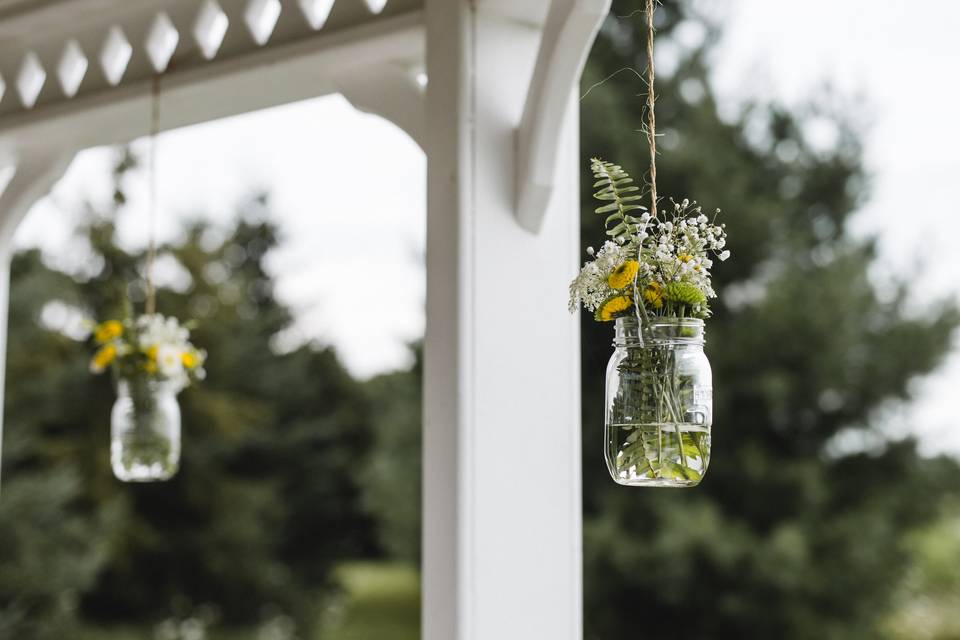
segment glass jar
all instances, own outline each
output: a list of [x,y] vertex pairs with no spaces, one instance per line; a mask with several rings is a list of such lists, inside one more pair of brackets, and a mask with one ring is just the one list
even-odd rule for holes
[[117,397],[111,413],[111,466],[116,477],[125,482],[145,482],[168,480],[178,471],[181,444],[181,416],[176,394],[178,389],[170,383],[151,380],[130,380],[120,379],[117,383]]
[[635,316],[617,318],[615,326],[614,352],[609,362],[606,378],[605,455],[610,474],[617,483],[632,486],[687,487],[698,485],[709,464],[712,418],[712,376],[710,364],[704,352],[704,324],[701,319],[653,317],[641,340],[640,324]]

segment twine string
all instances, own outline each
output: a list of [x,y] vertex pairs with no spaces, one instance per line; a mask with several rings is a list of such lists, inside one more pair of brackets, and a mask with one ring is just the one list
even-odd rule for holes
[[154,265],[156,258],[156,238],[157,182],[157,141],[159,130],[160,108],[159,100],[160,96],[160,74],[155,74],[152,79],[151,94],[151,112],[148,156],[148,245],[145,268],[146,294],[145,311],[148,316],[156,313],[156,289],[153,274]]
[[[655,80],[654,57],[654,26],[653,19],[656,0],[646,0],[647,52],[647,97],[646,101],[647,115],[646,132],[650,156],[649,184],[651,205],[650,210],[651,219],[644,223],[641,232],[645,232],[647,227],[657,216],[657,212],[656,157],[657,153],[656,144],[655,93],[654,84]],[[641,297],[641,293],[638,282],[639,273],[633,278],[633,301],[634,311],[638,324],[637,338],[640,346],[644,346],[646,342],[644,334],[651,328],[647,311]],[[642,262],[643,243],[638,239],[637,248],[637,262]]]
[[650,213],[653,218],[657,218],[657,188],[656,179],[657,175],[656,160],[656,128],[655,105],[656,98],[654,86],[655,77],[654,60],[654,20],[655,0],[647,0],[646,5],[647,39],[647,83],[648,87],[647,96],[647,137],[650,155],[650,163],[649,180],[651,203]]

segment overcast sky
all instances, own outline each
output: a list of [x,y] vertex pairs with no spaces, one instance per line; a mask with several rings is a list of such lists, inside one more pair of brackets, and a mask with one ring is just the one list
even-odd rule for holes
[[[403,344],[422,335],[424,290],[425,162],[422,152],[404,133],[380,119],[355,112],[341,97],[333,96],[174,131],[161,137],[159,156],[159,188],[164,219],[159,233],[167,238],[180,228],[183,220],[201,215],[226,225],[243,199],[261,188],[271,192],[273,218],[280,226],[285,240],[271,262],[280,297],[296,309],[298,322],[293,340],[310,338],[335,345],[351,371],[364,377],[405,364],[408,354]],[[873,196],[854,220],[855,232],[880,234],[885,267],[895,270],[915,269],[918,258],[928,265],[923,296],[960,293],[960,255],[951,236],[938,228],[957,219],[957,207],[948,191],[959,168],[960,130],[956,108],[960,48],[954,32],[960,23],[960,3],[940,1],[810,0],[801,4],[760,0],[700,0],[701,5],[725,24],[724,38],[715,54],[715,84],[727,108],[733,109],[745,99],[775,100],[792,104],[841,101],[861,108],[867,164],[873,178]],[[62,223],[86,199],[100,201],[109,197],[109,151],[95,148],[81,154],[51,194],[35,206],[16,236],[20,246],[40,244],[70,262],[69,228]],[[919,386],[921,399],[913,414],[929,451],[945,448],[960,452],[960,434],[948,401],[960,383],[960,357],[954,356],[943,372]],[[119,222],[124,241],[145,243],[145,180],[131,180],[132,206]],[[376,312],[356,282],[380,281]],[[693,26],[680,32],[692,44],[701,34]]]

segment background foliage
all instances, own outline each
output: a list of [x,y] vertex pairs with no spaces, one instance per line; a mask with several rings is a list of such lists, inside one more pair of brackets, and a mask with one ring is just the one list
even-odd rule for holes
[[[610,483],[600,456],[603,372],[609,353],[610,327],[583,318],[583,394],[586,636],[592,640],[623,636],[713,638],[885,638],[945,640],[960,637],[960,538],[955,459],[919,457],[913,440],[893,440],[879,418],[882,407],[909,399],[910,382],[941,363],[960,317],[950,301],[918,303],[910,297],[910,282],[881,281],[871,275],[878,259],[873,242],[848,233],[848,219],[868,194],[854,113],[827,111],[821,106],[746,105],[735,118],[722,118],[709,82],[710,48],[718,32],[686,2],[667,2],[657,15],[662,43],[683,23],[706,26],[704,46],[680,50],[675,71],[659,73],[660,191],[724,209],[734,257],[716,270],[721,299],[707,330],[716,383],[714,456],[705,484],[693,491],[634,491]],[[226,235],[196,223],[162,252],[180,265],[178,279],[160,291],[161,311],[201,321],[195,341],[210,352],[209,381],[182,394],[186,442],[181,472],[173,482],[156,486],[120,485],[109,476],[107,415],[113,398],[109,379],[87,375],[88,346],[77,332],[78,313],[103,318],[116,313],[123,296],[142,297],[142,254],[117,247],[113,222],[124,210],[123,183],[136,160],[119,156],[115,208],[94,212],[76,240],[89,246],[89,262],[68,274],[48,265],[36,250],[19,253],[13,261],[0,528],[0,638],[323,638],[417,637],[417,584],[408,567],[419,558],[420,349],[411,368],[361,383],[349,377],[332,349],[310,344],[286,353],[271,347],[293,317],[275,297],[264,259],[279,241],[265,196],[253,198]],[[646,167],[639,79],[625,72],[591,90],[583,102],[584,185],[591,154],[614,160],[638,176]],[[585,88],[623,67],[643,68],[642,22],[638,16],[608,20],[587,66]],[[812,146],[806,136],[812,118],[832,123],[838,136],[830,149]],[[584,189],[583,243],[598,245],[604,236]],[[619,0],[614,12],[630,15],[641,3]]]
[[[928,303],[921,314],[908,301],[909,281],[877,284],[870,274],[877,257],[873,241],[851,237],[846,228],[851,215],[868,194],[854,113],[831,113],[816,103],[792,111],[780,106],[747,105],[736,119],[722,119],[709,82],[710,47],[718,32],[707,23],[705,46],[681,52],[674,73],[660,76],[658,121],[664,124],[658,173],[660,194],[696,198],[708,208],[723,208],[734,258],[715,269],[720,301],[708,326],[708,350],[715,372],[716,411],[712,466],[702,487],[687,492],[627,491],[611,485],[597,459],[602,397],[601,371],[609,354],[609,329],[584,318],[583,394],[587,637],[613,638],[632,619],[649,637],[671,637],[681,623],[686,637],[877,638],[885,631],[885,616],[912,561],[904,539],[939,516],[945,497],[956,492],[954,459],[921,459],[912,440],[891,442],[876,419],[878,407],[908,398],[911,379],[934,369],[949,349],[959,316],[953,302]],[[625,74],[592,90],[583,105],[583,154],[610,158],[629,169],[646,167],[646,147],[640,134],[629,140],[622,133],[640,128],[640,82]],[[643,27],[639,17],[608,21],[591,57],[585,87],[624,67],[644,68]],[[688,3],[666,3],[658,13],[659,38],[666,39],[685,21],[704,24]],[[807,140],[808,124],[814,117],[831,122],[838,136],[830,149],[815,148]],[[595,217],[584,213],[583,239],[597,245],[601,238]],[[640,2],[619,2],[616,12],[623,15],[640,8]],[[842,447],[840,442],[879,443],[868,447]],[[916,628],[903,637],[925,637]],[[591,204],[584,190],[584,211]]]

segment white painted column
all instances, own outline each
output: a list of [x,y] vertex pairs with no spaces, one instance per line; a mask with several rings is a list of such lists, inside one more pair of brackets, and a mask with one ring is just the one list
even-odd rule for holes
[[423,639],[428,640],[577,640],[581,639],[581,516],[578,322],[566,311],[567,283],[576,271],[579,250],[578,115],[575,101],[562,128],[556,190],[539,235],[522,229],[515,217],[516,136],[540,34],[533,27],[506,19],[486,4],[465,0],[427,0],[428,72],[426,151],[428,155],[427,303],[425,366]]
[[2,494],[2,466],[3,436],[5,389],[6,353],[10,278],[10,247],[0,243],[0,494]]

